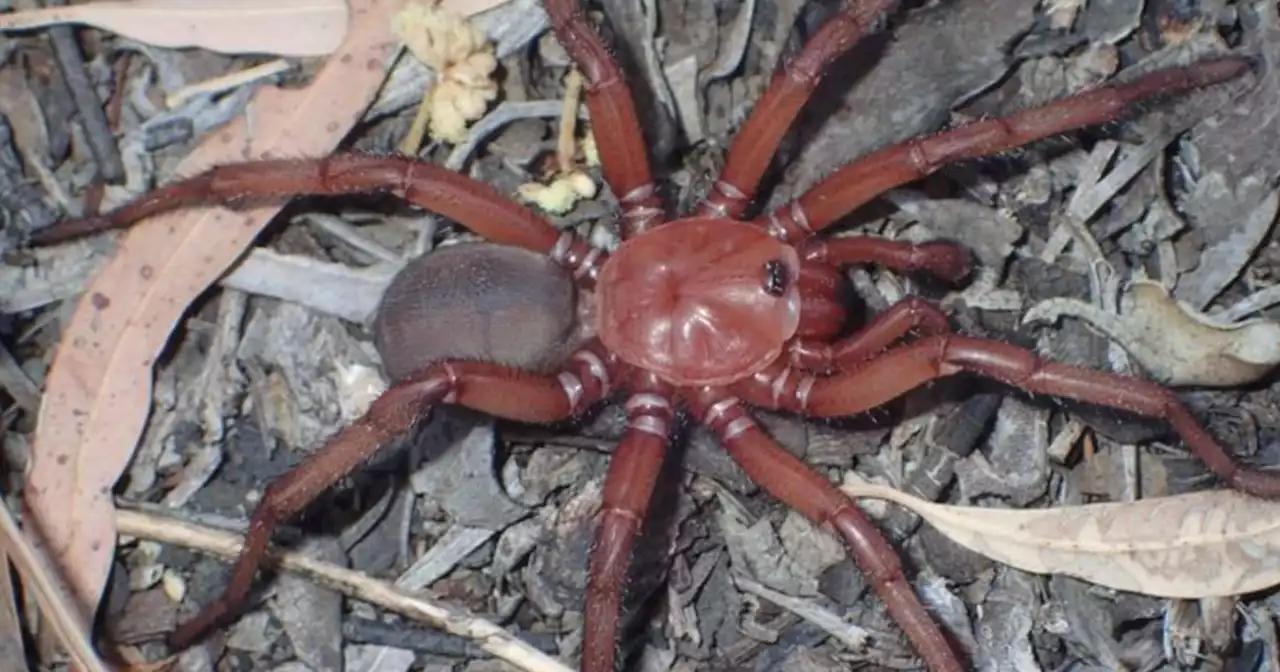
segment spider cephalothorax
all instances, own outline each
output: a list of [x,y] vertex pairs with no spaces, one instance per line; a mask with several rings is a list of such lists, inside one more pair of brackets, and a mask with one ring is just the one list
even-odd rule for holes
[[715,218],[691,218],[676,221],[625,242],[604,264],[597,278],[597,328],[603,345],[627,364],[653,372],[667,382],[683,386],[727,384],[760,371],[778,359],[787,341],[795,334],[802,316],[800,286],[791,279],[799,277],[800,263],[796,250],[769,235],[763,228],[747,223]]
[[[594,339],[550,362],[495,354],[496,361],[440,358],[412,351],[414,328],[425,328],[432,314],[396,307],[413,289],[412,281],[384,303],[380,344],[395,383],[359,420],[333,437],[311,460],[270,486],[254,514],[246,544],[226,594],[174,634],[173,644],[184,647],[242,605],[275,527],[441,404],[456,404],[521,422],[553,422],[568,419],[609,398],[625,403],[629,428],[611,460],[590,570],[582,669],[607,672],[615,666],[618,613],[629,557],[649,507],[677,407],[710,428],[747,474],[769,492],[845,542],[881,598],[931,670],[960,670],[961,660],[915,596],[894,551],[864,514],[832,484],[775,443],[752,419],[753,406],[826,419],[870,410],[932,380],[964,371],[993,378],[1034,393],[1067,397],[1163,419],[1229,485],[1260,496],[1280,496],[1280,477],[1238,467],[1170,391],[1148,381],[1048,362],[1014,345],[955,334],[941,310],[920,299],[902,300],[850,335],[840,335],[847,317],[836,283],[843,265],[869,263],[959,281],[969,272],[969,255],[948,241],[915,245],[863,236],[826,239],[818,234],[886,190],[919,179],[951,161],[993,154],[1075,128],[1110,121],[1150,96],[1222,82],[1249,70],[1246,59],[1228,58],[1152,73],[1001,119],[983,120],[878,150],[836,171],[789,204],[749,221],[742,218],[780,141],[829,64],[861,38],[893,0],[853,0],[779,73],[738,134],[711,195],[691,217],[667,220],[658,200],[631,95],[619,68],[575,0],[546,0],[555,32],[588,81],[588,104],[606,179],[620,203],[622,245],[611,253],[595,248],[489,187],[434,165],[407,158],[344,154],[318,159],[270,161],[224,166],[165,187],[109,215],[57,226],[37,237],[46,242],[114,227],[181,205],[227,202],[233,198],[388,191],[454,221],[495,242],[546,256],[517,262],[535,268],[557,265],[563,277],[594,293]],[[552,321],[537,327],[553,334],[568,323]]]

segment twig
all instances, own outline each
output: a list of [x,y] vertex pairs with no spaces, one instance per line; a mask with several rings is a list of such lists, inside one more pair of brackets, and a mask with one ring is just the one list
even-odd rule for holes
[[[464,167],[470,156],[487,137],[507,124],[517,120],[532,118],[558,118],[562,113],[564,102],[557,100],[546,100],[542,101],[505,101],[479,120],[471,127],[469,136],[465,142],[456,146],[445,162],[445,167],[450,170],[459,171]],[[589,119],[589,114],[585,108],[579,108],[578,115],[579,119]]]
[[294,220],[309,223],[317,229],[330,235],[375,261],[389,264],[402,265],[405,261],[399,254],[372,239],[352,223],[353,216],[337,216],[325,213],[317,212],[302,214]]
[[[398,648],[431,655],[453,658],[491,658],[488,654],[478,648],[472,640],[445,633],[384,623],[380,621],[351,617],[343,625],[343,635],[350,642]],[[555,635],[551,633],[526,633],[526,637],[542,650],[551,651],[556,649]]]
[[[90,148],[98,167],[99,178],[104,182],[117,183],[124,179],[125,171],[115,139],[108,123],[104,106],[94,90],[85,67],[84,58],[72,28],[68,26],[50,26],[48,30],[54,53],[61,73],[73,97]],[[45,0],[45,5],[50,7],[67,6],[66,0]]]
[[6,391],[22,409],[33,416],[38,413],[40,401],[40,389],[29,377],[15,358],[4,346],[0,343],[0,388]]
[[220,76],[187,86],[165,97],[166,107],[171,110],[176,109],[197,96],[216,94],[288,71],[294,66],[287,59],[278,59],[229,74]]
[[742,574],[733,574],[732,579],[737,588],[765,599],[797,615],[820,628],[854,652],[866,651],[870,633],[857,625],[846,621],[838,615],[814,601],[790,596],[772,589]]
[[[569,668],[494,624],[477,617],[462,609],[431,600],[418,593],[400,589],[387,582],[374,579],[358,572],[289,551],[269,553],[267,564],[305,575],[322,584],[344,594],[432,625],[447,632],[474,640],[488,653],[528,672],[571,672]],[[240,552],[243,539],[239,536],[187,523],[165,516],[122,509],[117,512],[118,529],[121,534],[197,549],[233,560]]]

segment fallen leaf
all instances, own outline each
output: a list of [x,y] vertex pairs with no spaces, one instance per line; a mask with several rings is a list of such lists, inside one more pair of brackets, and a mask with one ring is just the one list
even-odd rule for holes
[[997,509],[945,505],[918,499],[888,487],[865,484],[846,484],[841,488],[848,496],[891,500],[917,513],[953,541],[973,551],[1026,572],[1068,575],[1110,588],[1160,597],[1191,599],[1232,596],[1256,592],[1280,584],[1280,502],[1265,500],[1227,489],[1206,491],[1120,503],[1105,503],[1042,509]]
[[485,12],[510,2],[512,0],[440,0],[439,4],[439,8],[446,10],[455,12],[465,17],[471,16]]
[[197,47],[230,54],[263,53],[291,56],[321,56],[330,54],[342,44],[349,17],[346,0],[166,0],[134,0],[130,2],[104,2],[22,11],[0,16],[0,32],[26,30],[69,23],[91,26],[160,47]]
[[730,492],[718,490],[721,508],[717,519],[725,538],[732,565],[745,575],[753,577],[769,588],[790,595],[801,597],[818,595],[817,571],[802,566],[795,556],[789,553],[770,521],[766,519],[753,520],[745,508]]
[[[79,618],[74,600],[64,581],[37,544],[23,533],[7,505],[0,501],[0,558],[17,570],[22,579],[25,590],[33,597],[50,629],[78,670],[86,672],[106,672],[108,668],[95,651],[88,632]],[[0,618],[0,623],[17,627],[20,622],[17,617],[17,605],[7,600],[1,607],[7,613]],[[24,655],[19,630],[17,641],[9,640],[0,650],[18,656]],[[13,599],[12,584],[6,583],[5,588],[0,594]],[[6,570],[4,578],[7,582],[10,578]]]
[[1134,282],[1121,303],[1121,315],[1116,315],[1087,302],[1064,298],[1049,299],[1034,306],[1024,315],[1023,324],[1055,321],[1064,316],[1072,316],[1085,321],[1114,340],[1145,367],[1154,379],[1166,385],[1231,387],[1251,383],[1266,375],[1280,363],[1280,323],[1266,319],[1255,319],[1227,325],[1218,323],[1172,297],[1158,282],[1142,280]]
[[1195,269],[1179,278],[1176,296],[1196,308],[1204,308],[1236,281],[1249,262],[1268,241],[1280,208],[1280,192],[1273,189],[1261,196],[1257,193],[1266,187],[1254,179],[1245,180],[1231,189],[1223,173],[1215,172],[1201,178],[1187,196],[1188,220],[1195,229],[1199,223],[1212,221],[1214,231],[1201,234],[1213,238],[1205,242]]
[[[284,204],[239,211],[216,208],[192,208],[153,218],[123,234],[117,253],[88,287],[64,332],[49,374],[35,437],[26,499],[28,524],[37,526],[51,557],[58,559],[88,621],[100,598],[114,551],[116,532],[112,488],[131,458],[151,407],[152,366],[189,304],[229,268]],[[398,45],[390,29],[390,18],[401,3],[390,0],[351,0],[353,21],[345,42],[306,89],[287,91],[272,87],[258,91],[246,115],[210,135],[176,169],[176,174],[191,175],[216,164],[280,156],[315,156],[330,153],[365,112],[385,77],[385,66]]]

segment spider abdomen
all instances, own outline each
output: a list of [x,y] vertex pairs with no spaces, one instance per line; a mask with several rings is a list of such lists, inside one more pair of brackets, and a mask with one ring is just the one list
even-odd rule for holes
[[537,371],[553,369],[582,342],[576,320],[578,295],[570,274],[546,257],[520,248],[489,243],[468,243],[443,247],[409,262],[393,281],[383,296],[374,321],[375,342],[388,377],[398,381],[436,361],[455,359],[486,361]]
[[796,333],[800,318],[799,263],[795,249],[771,237],[762,227],[725,218],[691,218],[672,222],[624,243],[604,264],[597,281],[597,326],[601,341],[624,361],[653,372],[676,385],[719,385],[757,373],[778,357],[786,341]]

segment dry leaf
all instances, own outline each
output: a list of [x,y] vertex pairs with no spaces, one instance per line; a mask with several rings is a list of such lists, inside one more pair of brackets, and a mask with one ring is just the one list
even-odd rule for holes
[[[191,301],[222,275],[281,208],[282,204],[236,212],[220,208],[191,209],[156,217],[126,232],[115,256],[88,287],[63,335],[48,377],[37,430],[26,497],[29,523],[37,525],[87,613],[92,613],[99,601],[114,550],[116,534],[112,488],[130,459],[151,407],[152,364]],[[306,89],[286,91],[267,87],[257,93],[246,115],[212,134],[177,167],[176,174],[190,175],[216,164],[280,156],[317,156],[331,153],[372,101],[385,76],[385,65],[397,47],[389,20],[401,3],[390,0],[352,0],[353,21],[345,43]]]
[[438,3],[439,8],[457,13],[465,17],[471,16],[485,12],[510,2],[512,0],[442,0]]
[[6,505],[0,500],[0,550],[6,563],[11,562],[23,579],[23,584],[38,604],[42,615],[63,648],[78,668],[84,672],[107,672],[108,668],[95,651],[88,630],[80,619],[74,599],[58,572],[37,544],[24,535]]
[[349,19],[347,0],[149,0],[134,0],[130,2],[94,2],[87,4],[22,11],[0,16],[0,32],[24,30],[70,23],[91,26],[160,47],[197,47],[225,53],[265,53],[289,56],[322,56],[333,52],[342,42]]
[[1223,326],[1175,299],[1158,283],[1144,280],[1134,282],[1121,304],[1122,315],[1116,315],[1079,300],[1062,298],[1046,300],[1031,308],[1024,316],[1024,324],[1040,321],[1053,322],[1065,315],[1082,319],[1117,342],[1149,371],[1154,379],[1166,385],[1180,386],[1187,385],[1228,387],[1251,383],[1264,376],[1280,363],[1280,323],[1265,319],[1256,319]]
[[932,503],[884,486],[847,484],[841,489],[850,496],[891,500],[917,513],[954,542],[992,559],[1031,573],[1068,575],[1111,588],[1161,597],[1192,599],[1233,596],[1267,589],[1280,583],[1280,502],[1264,500],[1226,489],[1126,502],[1025,510],[962,507]]

